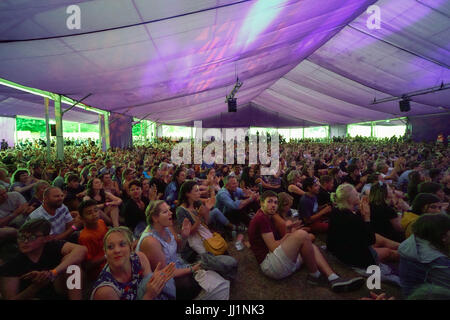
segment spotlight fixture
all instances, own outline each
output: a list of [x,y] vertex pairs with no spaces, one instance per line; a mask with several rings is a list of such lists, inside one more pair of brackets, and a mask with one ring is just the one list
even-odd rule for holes
[[228,105],[228,112],[236,112],[237,110],[237,98],[234,97],[237,92],[239,89],[243,84],[243,82],[239,81],[239,78],[237,78],[236,82],[232,90],[229,95],[226,96],[226,101],[225,101]]

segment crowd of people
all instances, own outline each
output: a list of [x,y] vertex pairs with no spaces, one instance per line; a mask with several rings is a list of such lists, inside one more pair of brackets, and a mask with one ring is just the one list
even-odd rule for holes
[[[262,273],[271,279],[283,279],[294,273],[304,264],[308,272],[307,283],[324,286],[337,293],[358,290],[366,282],[362,276],[342,277],[332,268],[317,243],[317,237],[323,238],[328,252],[357,272],[373,265],[386,266],[398,279],[404,298],[413,297],[427,285],[427,292],[438,292],[450,300],[450,220],[448,203],[450,194],[449,150],[444,144],[416,143],[399,139],[347,139],[322,141],[282,141],[279,147],[279,166],[275,175],[261,175],[261,165],[249,164],[249,148],[246,144],[246,164],[223,164],[211,163],[174,165],[170,154],[177,141],[159,139],[133,148],[102,151],[95,143],[65,144],[63,161],[56,160],[54,149],[49,156],[44,145],[23,143],[16,148],[5,148],[0,153],[0,286],[2,299],[157,299],[162,300],[229,299],[230,284],[236,276],[238,261],[229,254],[228,243],[244,235]],[[67,289],[68,266],[79,266],[82,288]]]

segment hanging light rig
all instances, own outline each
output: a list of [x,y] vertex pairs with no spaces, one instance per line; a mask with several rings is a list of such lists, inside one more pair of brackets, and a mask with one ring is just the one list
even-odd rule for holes
[[235,95],[239,89],[243,84],[243,82],[239,81],[239,80],[238,76],[235,84],[232,90],[229,95],[226,96],[226,101],[225,101],[228,105],[228,112],[236,112],[237,110],[237,98],[234,98]]

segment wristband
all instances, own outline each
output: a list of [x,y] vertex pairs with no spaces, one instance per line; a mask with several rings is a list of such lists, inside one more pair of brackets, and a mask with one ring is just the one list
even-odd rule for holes
[[57,278],[58,274],[56,270],[57,269],[52,269],[51,271],[50,269],[51,276],[51,280],[52,282]]
[[74,225],[71,226],[71,227],[74,231],[78,231],[78,228]]

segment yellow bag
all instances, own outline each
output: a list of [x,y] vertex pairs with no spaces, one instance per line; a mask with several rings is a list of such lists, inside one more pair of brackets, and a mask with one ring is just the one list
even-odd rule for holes
[[211,253],[215,255],[220,255],[224,254],[227,250],[228,249],[228,245],[224,238],[218,233],[214,232],[212,237],[208,239],[204,239],[203,244],[206,250]]

